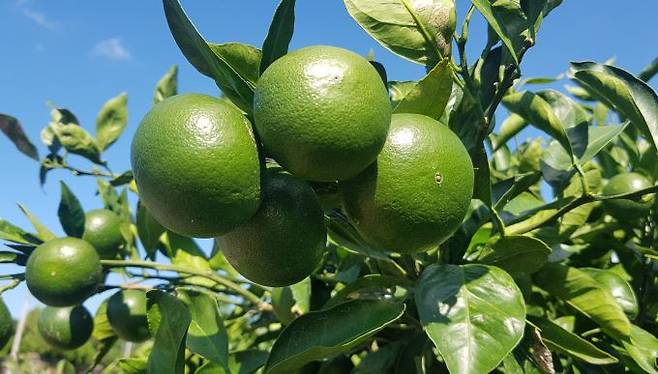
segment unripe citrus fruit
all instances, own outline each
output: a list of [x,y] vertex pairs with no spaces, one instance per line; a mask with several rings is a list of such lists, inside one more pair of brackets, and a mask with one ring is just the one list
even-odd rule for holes
[[268,286],[281,287],[296,283],[310,275],[320,261],[326,242],[326,230],[323,212],[311,187],[305,182],[289,174],[275,170],[268,170],[264,178],[262,189],[263,200],[258,212],[249,221],[227,234],[217,238],[217,243],[228,261],[238,272],[251,281]]
[[10,339],[12,335],[14,330],[13,326],[13,320],[11,315],[7,307],[2,298],[0,298],[0,350],[4,347]]
[[148,329],[147,312],[147,304],[145,292],[140,290],[124,290],[116,293],[109,298],[107,309],[107,316],[111,326],[118,336],[127,341],[136,342],[141,342],[146,340],[151,336]]
[[470,157],[462,142],[448,127],[428,117],[416,114],[394,114],[387,141],[376,162],[357,177],[343,183],[341,187],[344,199],[344,207],[350,220],[367,241],[384,250],[400,252],[413,252],[425,250],[444,241],[457,229],[466,213],[472,197],[474,173]]
[[250,123],[236,107],[218,98],[197,94],[184,94],[169,98],[155,105],[144,117],[133,139],[131,157],[133,171],[141,200],[155,219],[167,228],[179,234],[194,237],[212,237],[229,231],[249,219],[257,211],[260,201],[260,168],[257,148]]
[[122,223],[121,218],[115,213],[106,209],[96,209],[90,211],[85,214],[85,229],[82,239],[90,243],[96,250],[101,258],[106,259],[111,259],[115,258],[120,248],[124,241],[120,228]]
[[38,246],[29,257],[26,266],[26,282],[29,290],[37,299],[47,305],[60,307],[75,305],[80,303],[93,294],[103,279],[102,268],[98,254],[92,245],[81,239],[68,237],[51,240]]
[[38,330],[45,341],[52,346],[64,350],[68,350],[75,349],[81,346],[90,338],[94,325],[92,316],[84,306],[78,305],[61,308],[53,307],[47,307],[41,311],[37,324]]
[[[626,220],[640,218],[647,215],[654,203],[655,199],[654,195],[650,194],[634,200],[628,199],[612,199],[603,201],[604,207],[609,214],[620,220]],[[613,195],[634,192],[652,186],[652,184],[648,178],[641,174],[635,173],[622,173],[611,178],[604,187],[602,191],[603,195]]]
[[374,161],[384,143],[390,122],[391,109],[386,88],[375,68],[364,58],[352,52],[339,48],[327,46],[312,46],[292,52],[275,61],[263,74],[257,84],[254,99],[254,113],[256,130],[266,150],[276,161],[293,174],[301,178],[316,181],[330,181],[341,180],[354,176]]

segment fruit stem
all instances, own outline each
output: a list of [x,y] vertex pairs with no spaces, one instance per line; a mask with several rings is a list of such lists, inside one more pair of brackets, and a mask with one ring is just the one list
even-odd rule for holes
[[198,270],[182,266],[165,264],[149,261],[127,260],[101,260],[102,265],[109,267],[131,267],[146,268],[165,271],[170,271],[192,275],[202,277],[224,286],[256,305],[262,311],[268,311],[272,310],[272,306],[266,302],[262,301],[259,297],[248,290],[243,288],[239,285],[209,270]]

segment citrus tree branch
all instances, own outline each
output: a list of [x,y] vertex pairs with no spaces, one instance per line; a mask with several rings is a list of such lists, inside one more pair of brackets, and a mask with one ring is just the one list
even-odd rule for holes
[[109,267],[116,267],[127,268],[131,267],[144,268],[165,271],[170,271],[197,276],[210,280],[218,284],[222,285],[256,305],[261,311],[268,311],[272,309],[271,305],[263,301],[256,295],[230,280],[226,279],[215,273],[209,270],[199,270],[177,265],[163,264],[155,262],[149,261],[123,260],[101,260],[102,265]]

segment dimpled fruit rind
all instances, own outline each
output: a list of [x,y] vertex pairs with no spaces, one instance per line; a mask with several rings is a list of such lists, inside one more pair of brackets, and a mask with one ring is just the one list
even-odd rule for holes
[[44,340],[50,345],[56,348],[64,350],[70,350],[75,349],[85,344],[92,334],[94,324],[92,317],[86,308],[80,305],[60,308],[52,307],[47,307],[41,311],[37,324],[38,331]]
[[[638,199],[633,200],[629,199],[611,199],[603,201],[603,205],[607,212],[614,217],[620,220],[627,220],[640,218],[648,214],[655,201],[655,195],[645,195]],[[623,173],[616,175],[609,180],[602,190],[603,195],[612,195],[624,193],[630,193],[653,186],[651,181],[643,175],[638,173]]]
[[155,105],[144,117],[133,139],[131,154],[132,166],[140,198],[154,218],[165,227],[179,234],[192,237],[213,237],[229,231],[249,219],[256,211],[260,203],[260,167],[257,147],[250,123],[237,108],[224,100],[200,94],[185,94],[171,97]]
[[391,108],[386,88],[375,68],[363,57],[344,49],[327,46],[312,46],[292,52],[275,61],[263,74],[257,85],[254,98],[255,127],[268,155],[294,175],[307,180],[318,181],[331,181],[347,179],[362,171],[375,160],[385,141],[391,117]]
[[127,341],[136,342],[141,342],[146,340],[151,336],[148,329],[146,293],[141,290],[124,290],[116,293],[109,298],[107,309],[107,316],[111,326],[118,336]]
[[111,259],[115,258],[124,240],[121,230],[122,219],[115,213],[106,209],[96,209],[87,212],[85,215],[85,229],[82,239],[90,243],[96,250],[101,258],[106,259]]
[[102,268],[98,254],[92,245],[81,239],[68,237],[51,240],[40,245],[31,253],[26,264],[26,284],[33,296],[46,305],[59,307],[75,305],[80,303],[93,294],[103,279]]
[[387,141],[376,162],[358,176],[341,184],[345,209],[350,220],[366,240],[382,250],[406,253],[427,250],[441,243],[454,233],[461,223],[468,209],[473,192],[474,174],[470,157],[462,142],[448,127],[426,116],[415,114],[394,114]]
[[252,281],[265,286],[281,287],[297,283],[310,275],[320,261],[325,247],[327,233],[322,209],[311,187],[305,182],[289,174],[275,170],[268,170],[263,182],[263,201],[259,210],[249,221],[227,234],[217,238],[217,243],[229,263],[242,275]]

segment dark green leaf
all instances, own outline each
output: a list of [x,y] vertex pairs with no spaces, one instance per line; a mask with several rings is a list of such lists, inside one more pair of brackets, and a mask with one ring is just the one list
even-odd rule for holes
[[229,372],[225,371],[221,366],[211,363],[204,364],[195,374],[250,374],[254,373],[265,364],[268,356],[268,352],[252,349],[254,350],[247,350],[234,352],[229,355]]
[[586,273],[599,283],[601,287],[614,297],[617,302],[622,308],[629,318],[633,319],[637,316],[638,310],[638,302],[632,286],[619,275],[612,271],[595,268],[579,268]]
[[537,271],[546,263],[552,250],[543,242],[537,239],[526,236],[505,236],[488,246],[491,250],[478,260],[485,264],[497,266],[505,270],[511,274],[518,274],[522,273],[531,274]]
[[97,178],[98,193],[102,199],[104,204],[104,208],[112,211],[116,213],[120,213],[121,209],[121,203],[120,198],[115,189],[109,182],[101,178]]
[[176,95],[178,91],[178,65],[173,65],[158,82],[154,94],[153,103],[156,104],[165,99],[172,96]]
[[123,92],[117,96],[107,101],[103,106],[97,116],[96,123],[96,141],[99,148],[102,151],[106,149],[116,141],[124,129],[127,124],[128,114],[126,106],[127,102],[127,93]]
[[619,362],[616,358],[608,353],[600,349],[588,341],[550,321],[542,318],[528,317],[529,320],[541,330],[542,341],[546,344],[549,349],[557,351],[595,365],[605,365]]
[[260,73],[262,74],[270,64],[287,53],[289,45],[293,35],[295,15],[294,12],[295,4],[295,0],[282,0],[276,10],[266,38],[262,46],[263,56],[260,65]]
[[456,16],[454,1],[450,0],[432,0],[423,2],[368,0],[343,0],[349,13],[366,32],[384,47],[397,54],[414,62],[428,66],[433,66],[440,61],[442,57],[450,55],[452,35],[455,29]]
[[166,230],[160,223],[156,221],[141,202],[138,203],[136,218],[136,223],[138,235],[147,255],[151,260],[155,259],[156,250],[161,236]]
[[620,113],[624,117],[629,119],[634,126],[639,129],[651,144],[658,150],[658,96],[652,88],[642,81],[624,70],[613,66],[598,64],[591,62],[583,62],[579,63],[572,63],[568,74],[592,95]]
[[17,226],[3,219],[0,219],[0,240],[4,240],[20,244],[38,244],[42,243],[42,240],[38,238],[33,234],[29,233]]
[[658,368],[656,365],[656,360],[658,357],[658,339],[650,333],[635,325],[631,325],[630,335],[630,339],[622,342],[624,347],[630,356],[642,369],[648,373],[654,374],[658,373]]
[[11,116],[3,114],[0,114],[0,129],[14,144],[20,152],[37,161],[39,160],[38,151],[34,144],[29,140],[20,123],[17,119]]
[[147,372],[152,373],[182,373],[184,369],[185,359],[184,355],[186,334],[191,321],[191,316],[185,305],[174,296],[158,290],[147,291],[147,298],[148,310],[147,315],[150,333],[153,338],[153,347],[148,359]]
[[187,347],[192,351],[217,364],[222,366],[227,367],[228,363],[228,338],[224,324],[219,313],[217,301],[207,294],[190,291],[179,290],[179,297],[188,307],[191,317],[191,322],[188,330],[187,341]]
[[527,28],[527,20],[518,1],[516,2],[508,0],[493,2],[486,0],[471,0],[472,4],[477,8],[487,21],[489,25],[506,48],[513,60],[515,64],[519,65],[520,50],[523,45],[519,39],[520,33]]
[[288,373],[312,361],[330,357],[348,350],[366,339],[400,317],[404,311],[404,304],[395,304],[384,301],[372,300],[356,300],[341,304],[333,308],[315,312],[310,312],[298,318],[285,328],[273,346],[263,373]]
[[[245,112],[250,114],[255,86],[253,81],[243,75],[238,67],[231,64],[225,57],[214,52],[198,32],[185,13],[178,0],[163,0],[164,10],[170,30],[177,44],[185,57],[198,71],[214,80],[226,96]],[[260,61],[256,68],[257,74]]]
[[[224,60],[234,69],[236,73],[243,77],[247,81],[251,87],[255,87],[259,77],[259,68],[262,57],[262,52],[257,48],[251,45],[240,43],[231,42],[222,44],[208,43],[212,51],[220,58]],[[229,99],[234,100],[231,98],[235,95],[222,89]]]
[[658,72],[658,58],[655,58],[653,61],[646,66],[642,70],[638,75],[639,79],[645,82],[647,82],[653,78]]
[[147,360],[142,358],[123,358],[118,360],[116,366],[120,369],[122,373],[127,374],[145,374],[150,371],[148,371],[148,367]]
[[483,145],[476,145],[477,148],[471,151],[476,153],[471,156],[474,170],[474,181],[475,181],[473,194],[473,198],[481,200],[486,206],[491,207],[493,203],[490,168],[486,152]]
[[517,134],[527,126],[527,123],[524,118],[512,112],[502,123],[499,131],[495,140],[492,140],[493,151],[495,152],[497,150],[509,140]]
[[600,284],[586,273],[578,269],[558,264],[548,264],[533,276],[535,284],[557,298],[562,300],[598,324],[604,332],[619,340],[626,338],[630,333],[630,323],[623,310],[609,293],[600,287]]
[[107,317],[107,307],[108,299],[105,299],[99,306],[94,317],[94,327],[92,335],[94,339],[98,341],[100,346],[99,346],[95,356],[94,361],[89,371],[95,368],[102,360],[117,341],[118,337],[111,326]]
[[5,251],[0,251],[0,263],[14,263],[18,259],[20,255],[19,254],[15,252]]
[[61,181],[61,198],[58,209],[58,214],[60,222],[65,233],[69,236],[81,238],[84,232],[85,226],[85,215],[81,205],[78,199],[63,181]]
[[351,374],[361,374],[384,373],[388,373],[392,368],[395,365],[397,356],[402,347],[401,342],[394,342],[379,348],[377,351],[368,353],[361,361],[358,366],[351,371]]
[[494,208],[498,210],[502,209],[507,203],[539,181],[541,177],[541,173],[535,172],[531,173],[521,174],[500,182],[493,186],[493,193],[496,198]]
[[495,267],[482,265],[431,265],[424,270],[416,290],[415,300],[420,318],[426,332],[443,358],[451,373],[487,373],[497,367],[523,337],[526,311],[523,296],[511,277],[504,271]]
[[133,172],[130,170],[128,170],[123,173],[117,176],[110,180],[110,185],[114,186],[115,187],[130,183],[133,179]]
[[447,58],[435,66],[428,74],[415,84],[398,103],[394,109],[394,113],[411,113],[422,114],[437,119],[441,116],[450,97],[452,89],[451,69],[448,64]]
[[57,123],[50,125],[59,142],[68,152],[82,156],[97,164],[104,164],[100,157],[101,151],[91,135],[83,128],[76,124],[61,124]]
[[333,297],[326,302],[323,308],[329,308],[349,300],[358,299],[379,299],[392,297],[396,287],[401,285],[400,279],[382,274],[370,274],[362,277],[340,289]]
[[19,203],[17,205],[31,223],[37,232],[39,236],[43,241],[47,241],[56,238],[56,235],[40,222],[38,218],[31,213],[26,207]]

